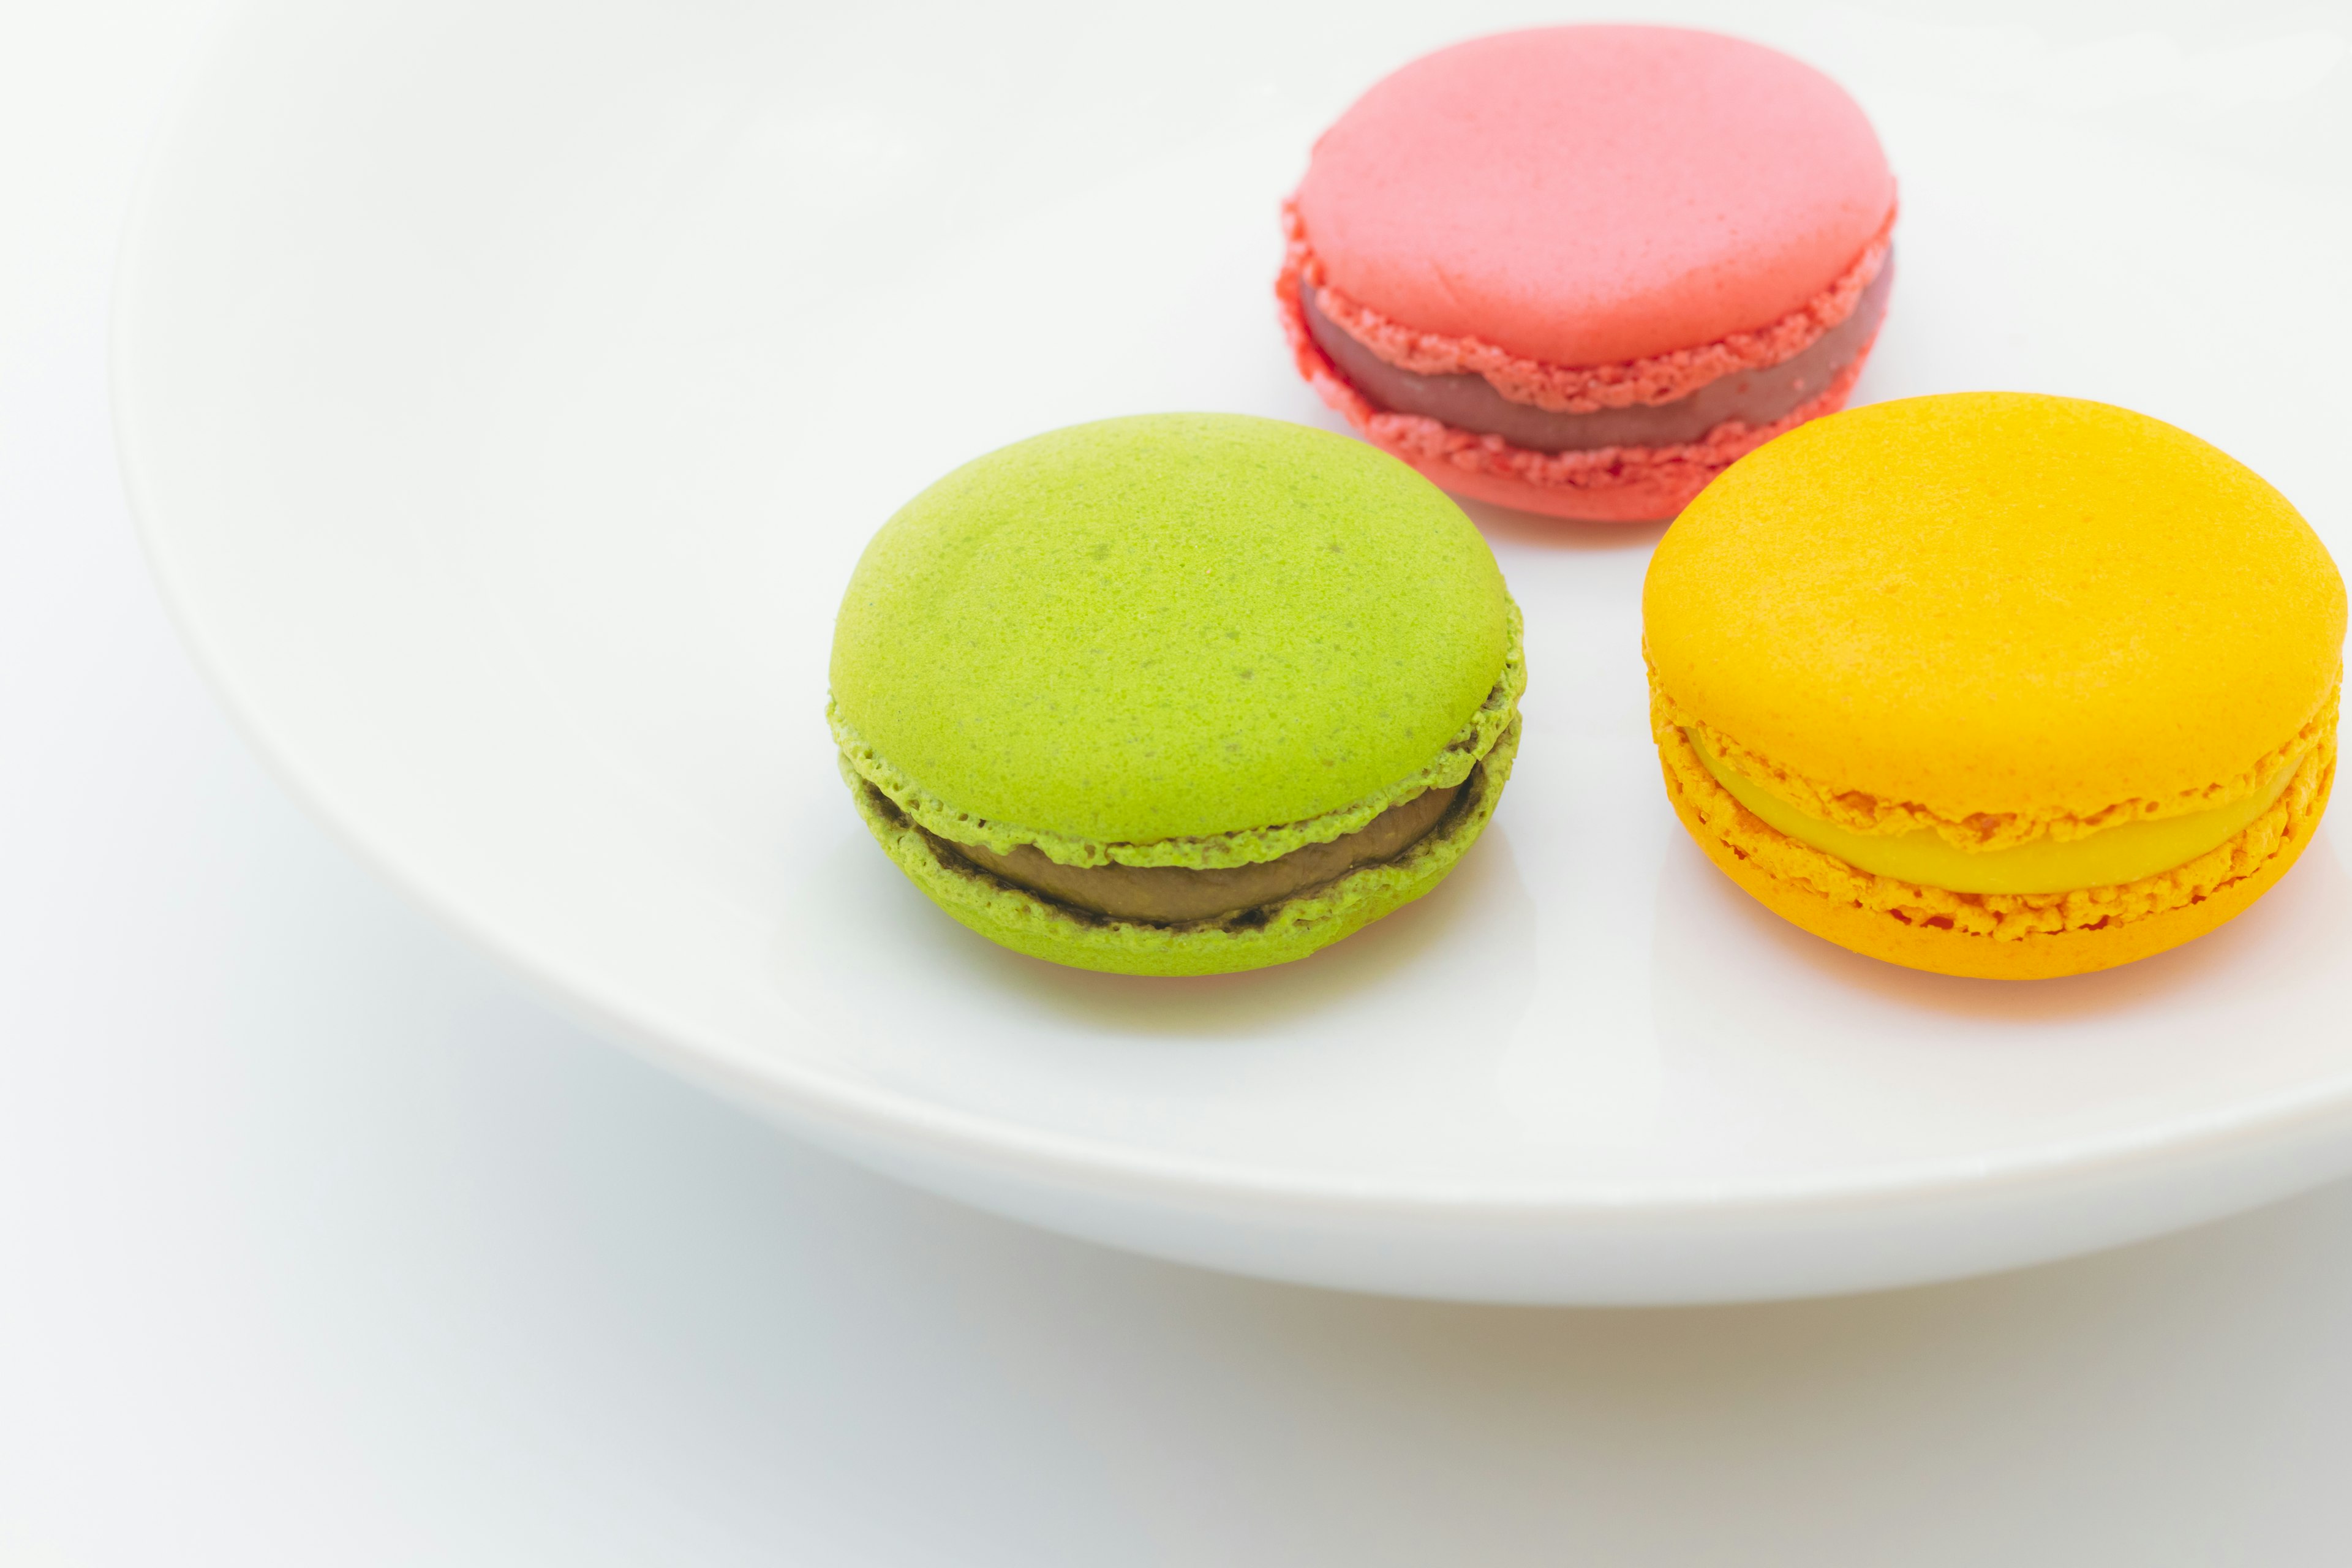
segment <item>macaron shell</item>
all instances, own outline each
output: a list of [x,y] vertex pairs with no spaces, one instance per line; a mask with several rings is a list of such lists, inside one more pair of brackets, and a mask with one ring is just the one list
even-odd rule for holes
[[1772,49],[1718,35],[1673,28],[1586,26],[1537,29],[1472,40],[1414,61],[1370,89],[1318,142],[1296,203],[1331,286],[1412,329],[1491,342],[1512,353],[1563,365],[1599,365],[1669,353],[1765,326],[1799,309],[1852,263],[1884,226],[1895,202],[1894,183],[1876,137],[1859,107],[1829,78]]
[[1408,461],[1428,479],[1454,494],[1540,515],[1571,521],[1602,522],[1655,522],[1674,517],[1703,488],[1711,474],[1665,470],[1612,484],[1569,487],[1538,484],[1500,467],[1455,462],[1447,457],[1419,458],[1408,457],[1402,442],[1381,440],[1377,433],[1367,437]]
[[1134,975],[1192,976],[1247,971],[1303,959],[1431,891],[1454,868],[1484,831],[1507,782],[1521,734],[1516,719],[1496,742],[1473,777],[1480,782],[1475,795],[1393,861],[1358,868],[1324,888],[1285,901],[1252,920],[1174,925],[1087,917],[940,854],[935,843],[844,762],[843,775],[871,833],[906,876],[947,914],[983,938],[1034,958],[1072,967]]
[[1790,776],[1776,782],[1733,755],[1742,773],[1819,815],[1898,810],[1927,823],[2009,822],[2020,834],[2092,818],[2128,802],[2140,816],[2204,809],[2257,789],[2335,692],[2346,626],[2345,587],[2323,544],[2282,495],[2224,453],[2160,421],[2105,405],[2021,393],[1932,396],[1870,405],[1804,426],[1737,462],[1693,502],[1658,545],[1644,586],[1644,636],[1656,685],[1685,713]]
[[1107,421],[1025,440],[965,466],[915,499],[877,534],[858,566],[839,614],[831,675],[839,717],[891,768],[960,814],[1076,843],[1144,843],[1239,833],[1365,805],[1368,816],[1447,752],[1494,697],[1514,645],[1514,614],[1491,551],[1454,503],[1403,465],[1354,440],[1301,426],[1235,415],[1170,415]]
[[2102,927],[2002,941],[1899,921],[1848,900],[1833,899],[1803,883],[1774,877],[1709,828],[1668,771],[1668,793],[1679,818],[1709,861],[1759,902],[1799,928],[1856,953],[1907,967],[1952,976],[2010,980],[2055,978],[2119,966],[2169,950],[2217,929],[2251,906],[2291,869],[2313,837],[2332,788],[2332,765],[2313,803],[2292,816],[2289,834],[2279,848],[2250,874],[2221,887],[2199,901],[2133,921]]

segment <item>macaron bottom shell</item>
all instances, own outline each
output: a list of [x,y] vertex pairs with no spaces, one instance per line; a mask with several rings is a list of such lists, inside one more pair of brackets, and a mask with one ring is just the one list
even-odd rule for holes
[[954,857],[844,761],[841,771],[869,831],[901,871],[950,916],[991,942],[1046,962],[1098,972],[1155,976],[1204,975],[1248,971],[1303,959],[1429,892],[1450,872],[1483,832],[1507,782],[1521,734],[1517,716],[1486,754],[1456,805],[1434,827],[1393,859],[1358,868],[1334,881],[1273,904],[1218,920],[1169,924],[1097,916],[1049,900]]
[[[2053,978],[2116,967],[2179,946],[2220,927],[2252,905],[2291,868],[2313,837],[2331,793],[2336,754],[2333,722],[2273,806],[2231,840],[2172,872],[2115,889],[2088,889],[2063,897],[2075,902],[2062,929],[1991,935],[1963,929],[1958,919],[1921,904],[1954,900],[1983,910],[2048,914],[2063,907],[2051,898],[2025,895],[1957,895],[1913,887],[1856,869],[1780,833],[1746,810],[1713,778],[1679,729],[1660,713],[1653,716],[1668,796],[1685,829],[1710,860],[1745,891],[1793,925],[1853,952],[1903,966],[1955,976],[2001,979]],[[2080,916],[2101,907],[2114,911],[2085,922]]]
[[[1717,472],[1662,471],[1616,485],[1577,489],[1558,489],[1538,485],[1489,463],[1483,449],[1465,464],[1446,456],[1410,456],[1404,441],[1392,435],[1385,440],[1365,432],[1374,444],[1406,460],[1418,473],[1454,496],[1571,521],[1595,522],[1656,523],[1671,521]],[[1441,448],[1446,436],[1412,432],[1428,445]]]

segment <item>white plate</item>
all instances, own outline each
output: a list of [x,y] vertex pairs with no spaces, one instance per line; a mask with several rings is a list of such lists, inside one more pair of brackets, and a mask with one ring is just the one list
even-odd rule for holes
[[[392,880],[584,1016],[827,1145],[949,1194],[1076,1234],[1202,1264],[1348,1288],[1526,1301],[1697,1300],[1854,1289],[2010,1266],[2156,1233],[2276,1196],[2352,1167],[2352,887],[2330,837],[2250,915],[2192,947],[2116,973],[2020,986],[1937,979],[1856,959],[1778,923],[1712,872],[1671,819],[1644,731],[1636,593],[1654,530],[1578,529],[1478,511],[1528,618],[1528,743],[1493,831],[1427,900],[1305,964],[1216,981],[1135,981],[1058,970],[986,946],[928,906],[867,840],[835,775],[821,716],[832,607],[862,542],[901,501],[959,461],[1034,430],[1118,412],[1222,407],[1330,424],[1288,368],[1272,313],[1276,207],[1316,131],[1381,71],[1440,41],[1515,18],[1357,8],[1344,37],[1313,16],[889,14],[869,8],[393,1],[326,8],[296,2],[250,12],[215,54],[151,170],[120,278],[115,379],[125,468],[158,574],[202,665],[291,785]],[[2074,110],[2065,53],[1848,12],[1777,23],[1743,25],[1841,73],[1872,109],[1903,182],[1902,278],[1864,398],[1979,385],[2039,388],[2126,402],[2206,434],[2273,478],[2346,554],[2344,316],[2326,312],[2352,261],[2342,188],[2290,166],[2297,78],[2174,66]],[[2200,152],[2200,114],[2234,91],[2237,153]],[[1972,82],[1970,48],[2008,73]]]

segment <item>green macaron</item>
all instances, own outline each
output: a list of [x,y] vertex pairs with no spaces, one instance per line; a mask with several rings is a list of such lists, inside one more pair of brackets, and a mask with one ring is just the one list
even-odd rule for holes
[[1453,502],[1408,467],[1368,446],[1315,429],[1238,415],[1161,415],[1109,420],[1051,432],[984,456],[939,480],[885,524],[858,562],[836,621],[828,711],[846,782],[871,832],[899,868],[947,913],[992,942],[1059,964],[1138,974],[1207,974],[1303,958],[1430,890],[1476,839],[1493,812],[1516,753],[1523,672],[1518,616],[1488,546]]

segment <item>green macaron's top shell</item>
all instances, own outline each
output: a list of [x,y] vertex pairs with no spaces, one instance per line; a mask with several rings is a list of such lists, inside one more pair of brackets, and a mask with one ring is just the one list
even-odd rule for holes
[[1356,441],[1303,426],[1233,415],[1164,415],[1116,419],[1051,432],[970,462],[913,500],[875,536],[855,572],[837,620],[831,669],[833,725],[852,764],[930,831],[964,842],[1033,843],[1065,863],[1228,864],[1262,859],[1351,830],[1404,795],[1465,777],[1512,719],[1520,683],[1516,615],[1490,550],[1453,501],[1403,464]]

